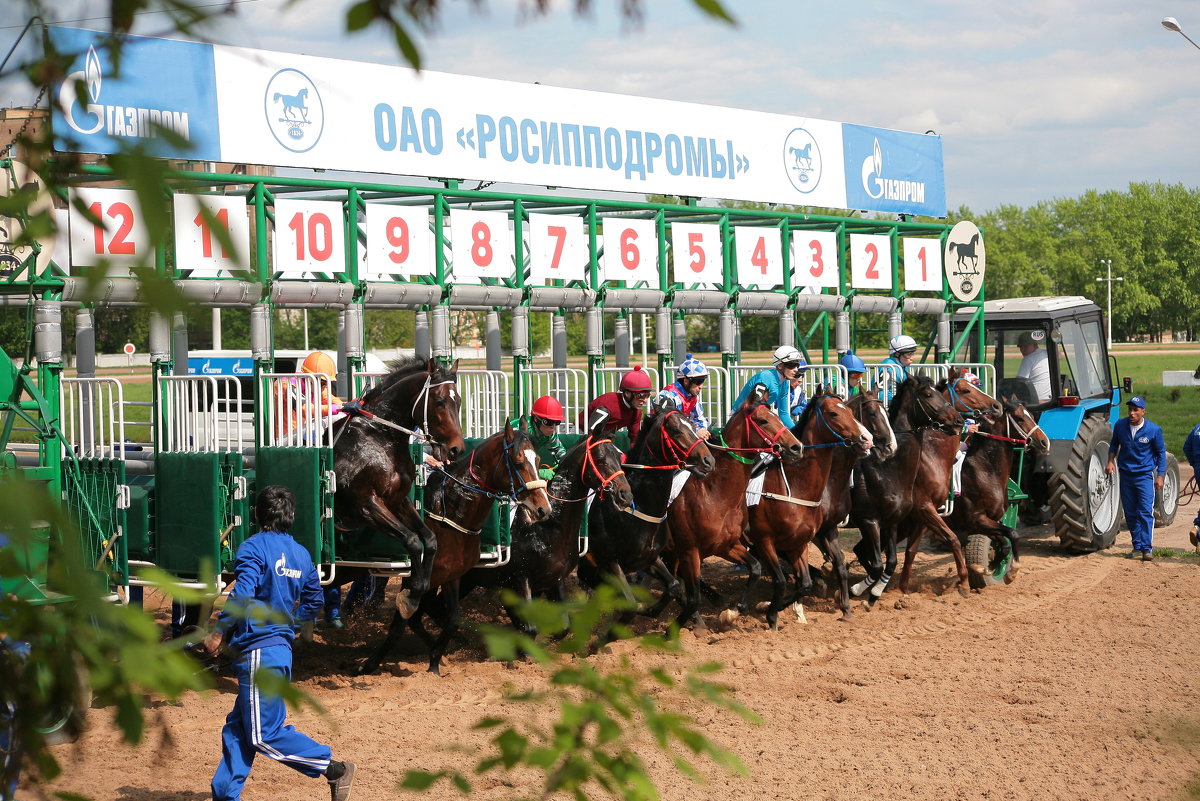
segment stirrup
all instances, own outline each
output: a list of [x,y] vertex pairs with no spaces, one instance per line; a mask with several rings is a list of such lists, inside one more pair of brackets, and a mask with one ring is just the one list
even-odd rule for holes
[[938,516],[947,517],[953,513],[954,507],[954,495],[949,495],[943,505],[937,509]]

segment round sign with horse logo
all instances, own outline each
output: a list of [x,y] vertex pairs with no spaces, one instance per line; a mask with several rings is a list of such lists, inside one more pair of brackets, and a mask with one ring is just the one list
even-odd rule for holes
[[952,229],[947,237],[943,262],[948,286],[955,297],[960,301],[970,301],[977,297],[983,285],[985,270],[985,248],[981,232],[972,221],[960,221]]
[[322,135],[324,118],[323,104],[315,84],[302,72],[291,68],[279,70],[268,82],[264,95],[264,101],[267,124],[276,140],[288,150],[299,153],[306,152],[316,145]]

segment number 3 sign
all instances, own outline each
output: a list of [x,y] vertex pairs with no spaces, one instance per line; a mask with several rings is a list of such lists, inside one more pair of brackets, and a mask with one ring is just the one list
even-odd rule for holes
[[[151,247],[149,233],[134,190],[79,188],[70,190],[71,261],[74,266],[83,267],[99,266],[103,261],[116,266],[129,267],[149,259]],[[99,226],[76,209],[80,204],[102,222]]]
[[892,285],[891,280],[891,239],[887,235],[850,234],[850,243],[852,286],[857,289],[890,289]]

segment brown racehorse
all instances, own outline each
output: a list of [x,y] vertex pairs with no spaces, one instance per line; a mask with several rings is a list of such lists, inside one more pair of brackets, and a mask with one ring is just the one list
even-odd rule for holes
[[[933,528],[949,540],[959,566],[959,588],[965,595],[968,587],[965,563],[959,543],[937,512],[948,496],[951,469],[956,456],[963,419],[927,376],[915,374],[899,385],[889,409],[889,419],[897,439],[897,454],[883,463],[860,462],[855,474],[851,515],[862,536],[854,550],[868,577],[851,589],[856,596],[870,590],[869,604],[877,600],[887,585],[896,567],[896,542],[912,533],[914,541],[926,526]],[[887,564],[882,563],[884,548],[887,552]],[[907,592],[907,586],[902,577],[901,590]]]
[[[546,492],[546,482],[538,477],[536,456],[528,434],[507,424],[505,430],[486,439],[467,456],[460,459],[442,472],[433,474],[425,489],[425,516],[438,538],[439,543],[431,577],[431,588],[446,588],[457,598],[457,581],[477,563],[480,551],[480,532],[496,499],[506,499],[518,504],[531,519],[544,520],[551,514],[550,500]],[[439,610],[433,604],[435,596],[425,594],[415,612],[405,615],[397,608],[384,641],[357,671],[360,675],[374,672],[397,642],[408,624],[432,646],[432,640],[421,626],[420,615]],[[439,662],[431,659],[429,670],[439,674]]]
[[[847,403],[838,395],[825,395],[819,390],[808,403],[792,431],[804,448],[802,459],[786,466],[782,461],[771,465],[766,472],[759,501],[749,508],[748,536],[752,553],[765,564],[773,580],[773,596],[764,614],[771,629],[778,629],[778,612],[794,602],[795,597],[784,598],[787,581],[780,562],[780,552],[800,554],[800,564],[796,572],[800,591],[810,585],[804,553],[823,520],[822,497],[829,480],[835,450],[845,450],[862,455],[869,453],[873,445],[872,435],[858,421]],[[746,592],[740,607],[745,607],[755,580],[753,576],[747,582]]]
[[767,389],[760,385],[751,392],[747,401],[730,416],[722,432],[723,442],[708,444],[722,454],[716,470],[703,481],[689,480],[677,500],[667,511],[671,553],[677,574],[684,584],[683,608],[676,620],[682,626],[694,620],[699,628],[706,627],[698,612],[700,601],[700,572],[703,559],[716,555],[747,567],[751,574],[762,571],[760,563],[748,550],[745,537],[748,518],[745,495],[752,468],[758,460],[750,457],[773,452],[789,463],[797,463],[804,449],[767,403]]
[[581,582],[590,587],[598,587],[606,575],[614,576],[631,598],[626,577],[648,570],[667,587],[663,603],[668,602],[678,583],[662,562],[661,556],[667,545],[666,519],[672,484],[680,471],[687,471],[693,480],[703,479],[711,473],[716,463],[713,455],[686,415],[679,412],[670,399],[661,400],[643,422],[637,439],[632,445],[625,465],[634,499],[634,509],[621,511],[609,504],[593,505],[589,515],[589,552],[580,562],[578,571]]
[[[1005,413],[1001,421],[981,420],[979,431],[970,438],[961,473],[961,493],[955,500],[954,509],[947,522],[963,541],[971,534],[983,534],[992,539],[995,555],[994,564],[1000,564],[1011,554],[1012,559],[1004,581],[1011,582],[1019,568],[1018,542],[1015,531],[1002,523],[1009,506],[1007,486],[1014,462],[1016,447],[1031,447],[1038,454],[1049,454],[1050,441],[1023,405],[1004,400]],[[970,565],[973,586],[980,589],[985,583],[983,576],[977,575],[978,566]]]
[[448,370],[435,361],[411,357],[393,362],[392,370],[360,400],[347,405],[350,414],[336,426],[334,443],[335,515],[339,526],[349,529],[370,528],[400,539],[415,565],[399,602],[412,610],[428,588],[437,549],[436,537],[417,512],[409,494],[416,473],[409,446],[412,429],[418,428],[435,443],[445,457],[453,459],[464,453],[466,448],[459,422],[460,396],[456,388],[457,362]]

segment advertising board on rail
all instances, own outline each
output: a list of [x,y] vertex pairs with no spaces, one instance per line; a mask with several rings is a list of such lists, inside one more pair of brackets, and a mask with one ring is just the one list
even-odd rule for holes
[[145,37],[126,37],[118,74],[101,33],[53,26],[49,32],[56,49],[76,56],[65,80],[53,88],[53,129],[59,150],[110,154],[137,143],[158,156],[193,160],[482,180],[594,190],[662,194],[914,214],[945,217],[946,207],[941,137],[794,116],[464,76],[342,60]]

